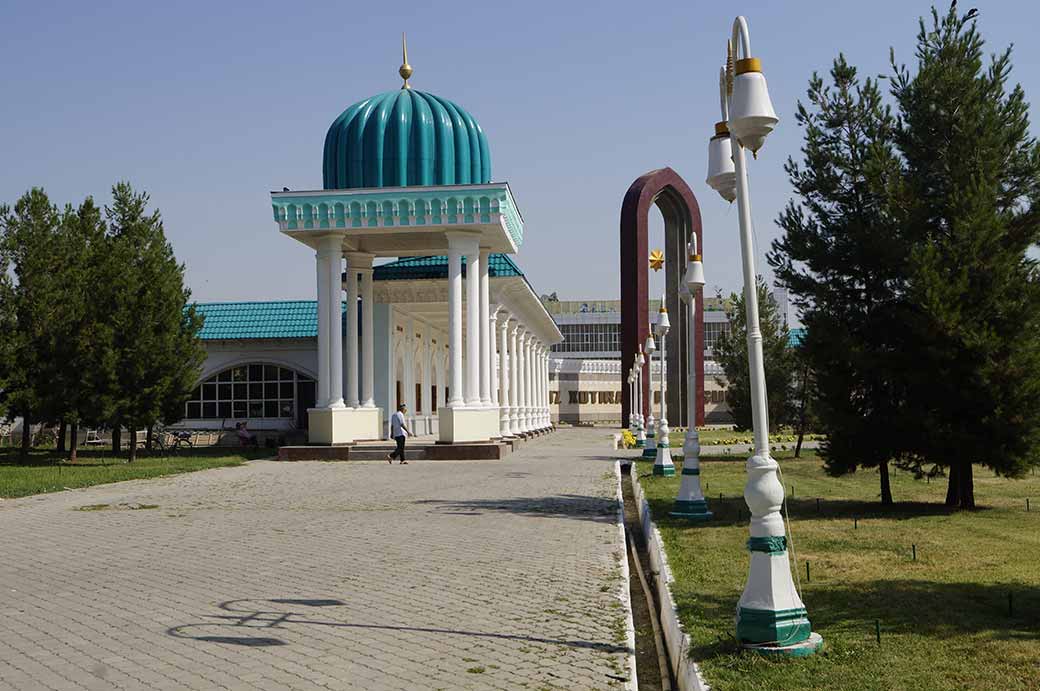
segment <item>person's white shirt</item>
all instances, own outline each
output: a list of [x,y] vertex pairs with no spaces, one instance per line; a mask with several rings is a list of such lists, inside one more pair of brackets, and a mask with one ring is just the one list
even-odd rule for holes
[[404,428],[405,424],[405,419],[403,413],[400,411],[396,411],[391,417],[391,437],[395,438],[399,436],[408,436]]

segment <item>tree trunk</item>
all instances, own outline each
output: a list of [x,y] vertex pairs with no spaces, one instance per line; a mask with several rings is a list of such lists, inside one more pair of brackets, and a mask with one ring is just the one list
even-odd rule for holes
[[73,463],[77,461],[78,442],[78,423],[73,422],[71,426],[71,435],[69,445],[69,462]]
[[121,423],[118,422],[114,424],[112,432],[112,453],[118,457],[121,452]]
[[803,372],[803,382],[801,394],[801,406],[798,427],[798,437],[794,457],[799,459],[804,436],[806,419],[807,405],[807,388],[809,367],[807,366]]
[[63,418],[60,422],[56,442],[56,452],[62,453],[66,451],[66,446],[67,424]]
[[959,504],[961,509],[968,509],[973,510],[976,508],[974,495],[973,482],[973,468],[971,463],[964,463],[961,477],[960,490],[960,500]]
[[136,426],[132,421],[127,425],[128,433],[128,462],[134,462],[136,459],[137,444],[136,435]]
[[891,489],[888,462],[884,461],[879,466],[881,490],[881,504],[887,506],[893,504],[893,499]]
[[959,463],[953,463],[950,467],[947,493],[945,503],[947,507],[956,508],[960,503],[961,471]]
[[153,437],[154,425],[149,425],[147,428],[147,433],[145,449],[149,452],[153,450]]
[[31,424],[29,416],[23,412],[23,415],[21,449],[21,455],[23,462],[27,457],[31,447]]

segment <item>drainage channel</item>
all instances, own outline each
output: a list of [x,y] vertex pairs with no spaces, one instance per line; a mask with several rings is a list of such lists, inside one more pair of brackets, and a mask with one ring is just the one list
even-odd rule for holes
[[646,545],[640,525],[629,473],[631,466],[622,463],[621,468],[625,528],[629,569],[629,588],[636,642],[636,665],[639,691],[671,691],[677,688],[660,629],[660,605],[651,583],[654,575],[651,571]]

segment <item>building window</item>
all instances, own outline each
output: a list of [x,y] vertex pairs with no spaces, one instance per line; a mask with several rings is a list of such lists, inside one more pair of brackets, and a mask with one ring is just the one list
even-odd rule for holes
[[273,365],[252,364],[235,367],[219,373],[202,382],[192,393],[185,406],[185,417],[191,419],[265,418],[294,418],[298,386],[305,383],[314,383],[311,379],[286,368]]

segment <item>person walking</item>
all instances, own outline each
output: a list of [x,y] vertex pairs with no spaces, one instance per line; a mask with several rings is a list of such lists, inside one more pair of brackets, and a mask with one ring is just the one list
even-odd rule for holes
[[405,414],[408,407],[404,404],[400,404],[397,410],[391,417],[390,424],[392,437],[395,441],[397,446],[395,451],[387,455],[387,461],[392,464],[392,461],[395,457],[399,459],[399,464],[406,464],[405,455],[405,444],[406,436],[411,436],[411,432],[407,428],[405,424]]

